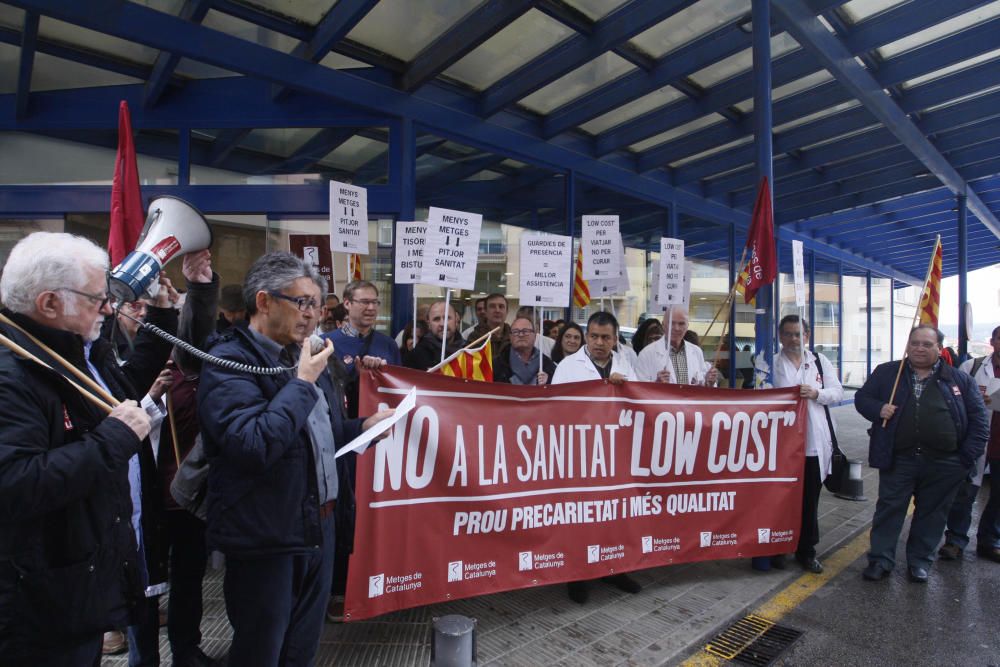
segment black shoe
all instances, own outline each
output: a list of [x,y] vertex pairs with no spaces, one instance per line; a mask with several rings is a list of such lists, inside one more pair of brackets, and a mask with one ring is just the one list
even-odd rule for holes
[[571,600],[579,604],[585,604],[589,599],[589,581],[577,581],[575,582],[568,582],[567,587],[568,595]]
[[865,580],[870,581],[879,581],[889,575],[890,570],[883,565],[880,561],[871,561],[867,567],[863,570],[862,575]]
[[962,549],[957,545],[949,543],[945,543],[938,551],[938,555],[941,560],[945,560],[952,561],[961,559],[962,555]]
[[1000,547],[977,546],[977,554],[981,557],[996,562],[1000,562]]
[[196,648],[193,652],[182,659],[174,662],[174,667],[223,667],[226,663],[225,659],[215,659],[207,656],[200,648]]
[[823,572],[823,565],[814,556],[808,557],[802,557],[796,556],[796,560],[804,571],[815,574],[819,574]]
[[928,579],[928,570],[924,567],[912,565],[908,567],[908,577],[911,582],[918,583],[927,583]]
[[629,575],[625,574],[610,575],[612,576],[602,577],[604,581],[627,593],[636,594],[642,590],[641,584]]
[[786,569],[786,557],[787,556],[783,555],[770,556],[770,563],[772,568],[782,570]]

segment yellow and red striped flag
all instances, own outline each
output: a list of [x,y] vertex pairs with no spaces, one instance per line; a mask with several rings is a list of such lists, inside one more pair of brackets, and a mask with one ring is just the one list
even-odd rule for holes
[[362,264],[361,255],[357,253],[349,255],[349,262],[348,266],[349,272],[350,281],[358,281],[362,280]]
[[591,300],[588,281],[583,278],[583,267],[582,248],[580,246],[576,262],[574,277],[573,306],[582,308],[588,305]]
[[452,377],[488,382],[493,382],[491,336],[479,347],[474,349],[464,348],[455,358],[448,361],[438,370],[441,374]]
[[941,283],[943,266],[943,249],[940,237],[938,235],[930,263],[923,293],[920,300],[920,324],[929,324],[938,327]]

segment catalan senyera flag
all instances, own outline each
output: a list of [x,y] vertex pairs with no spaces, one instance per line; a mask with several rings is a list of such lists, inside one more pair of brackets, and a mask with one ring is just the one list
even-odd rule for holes
[[582,246],[578,252],[574,274],[573,306],[582,308],[588,305],[591,300],[588,281],[583,278],[583,269]]
[[448,362],[438,371],[442,374],[453,377],[489,382],[493,380],[491,337],[488,337],[484,344],[475,349],[465,348],[452,360]]
[[920,302],[920,324],[929,324],[937,328],[939,319],[940,294],[943,264],[943,249],[940,237],[938,235],[931,259],[923,293]]
[[362,280],[362,264],[361,255],[357,253],[349,255],[349,265],[348,265],[350,280],[353,281],[358,281]]

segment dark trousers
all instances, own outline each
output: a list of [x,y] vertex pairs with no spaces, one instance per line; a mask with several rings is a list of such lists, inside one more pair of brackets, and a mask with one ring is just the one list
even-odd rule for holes
[[170,550],[169,561],[170,572],[169,576],[170,592],[168,600],[167,623],[168,635],[174,662],[184,662],[200,644],[201,638],[200,626],[203,614],[202,593],[202,581],[206,570],[207,554],[205,539],[205,523],[189,512],[180,509],[166,511],[167,538]]
[[803,482],[802,512],[799,543],[796,552],[796,557],[801,560],[816,558],[816,546],[819,541],[818,506],[822,485],[820,477],[818,456],[805,456]]
[[963,549],[969,544],[969,533],[972,521],[972,509],[980,487],[967,480],[962,482],[948,513],[945,535],[945,542]]
[[1000,547],[1000,458],[989,459],[990,471],[990,493],[988,501],[981,514],[977,536],[977,547],[986,549]]
[[159,625],[158,596],[140,600],[134,614],[134,623],[127,627],[128,651],[128,667],[156,667],[160,666],[159,645]]
[[101,659],[102,636],[99,632],[96,636],[82,641],[74,645],[55,649],[45,657],[32,658],[29,662],[15,663],[19,666],[44,667],[99,667]]
[[934,553],[945,527],[949,509],[963,481],[969,473],[969,467],[963,464],[957,455],[934,457],[923,454],[897,455],[890,469],[879,470],[879,493],[871,530],[871,545],[868,557],[871,562],[879,561],[890,571],[895,563],[896,546],[906,515],[910,500],[914,498],[915,508],[906,545],[907,565],[927,568],[931,565]]
[[224,591],[227,613],[234,632],[229,657],[229,665],[242,665],[295,667],[313,665],[323,624],[325,607],[329,598],[335,543],[334,516],[330,515],[322,521],[323,541],[322,547],[306,554],[270,556],[258,558],[241,558],[237,555],[227,555]]

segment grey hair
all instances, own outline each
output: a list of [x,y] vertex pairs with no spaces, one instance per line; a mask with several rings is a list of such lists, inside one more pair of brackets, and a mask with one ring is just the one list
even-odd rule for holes
[[257,313],[256,296],[258,292],[273,292],[282,290],[299,278],[308,278],[318,286],[322,295],[327,291],[326,281],[314,266],[306,263],[300,258],[288,252],[278,251],[265,254],[256,260],[246,274],[243,289],[243,296],[248,317]]
[[378,297],[379,292],[376,286],[372,282],[364,280],[350,281],[345,287],[343,293],[343,300],[353,300],[353,296],[356,291],[363,289],[373,289]]
[[[0,299],[13,312],[27,314],[34,312],[36,298],[45,291],[56,291],[62,288],[83,289],[87,282],[87,269],[107,271],[109,262],[106,251],[86,238],[65,233],[35,232],[18,242],[11,251],[0,277]],[[65,314],[75,315],[76,298],[65,300]]]

